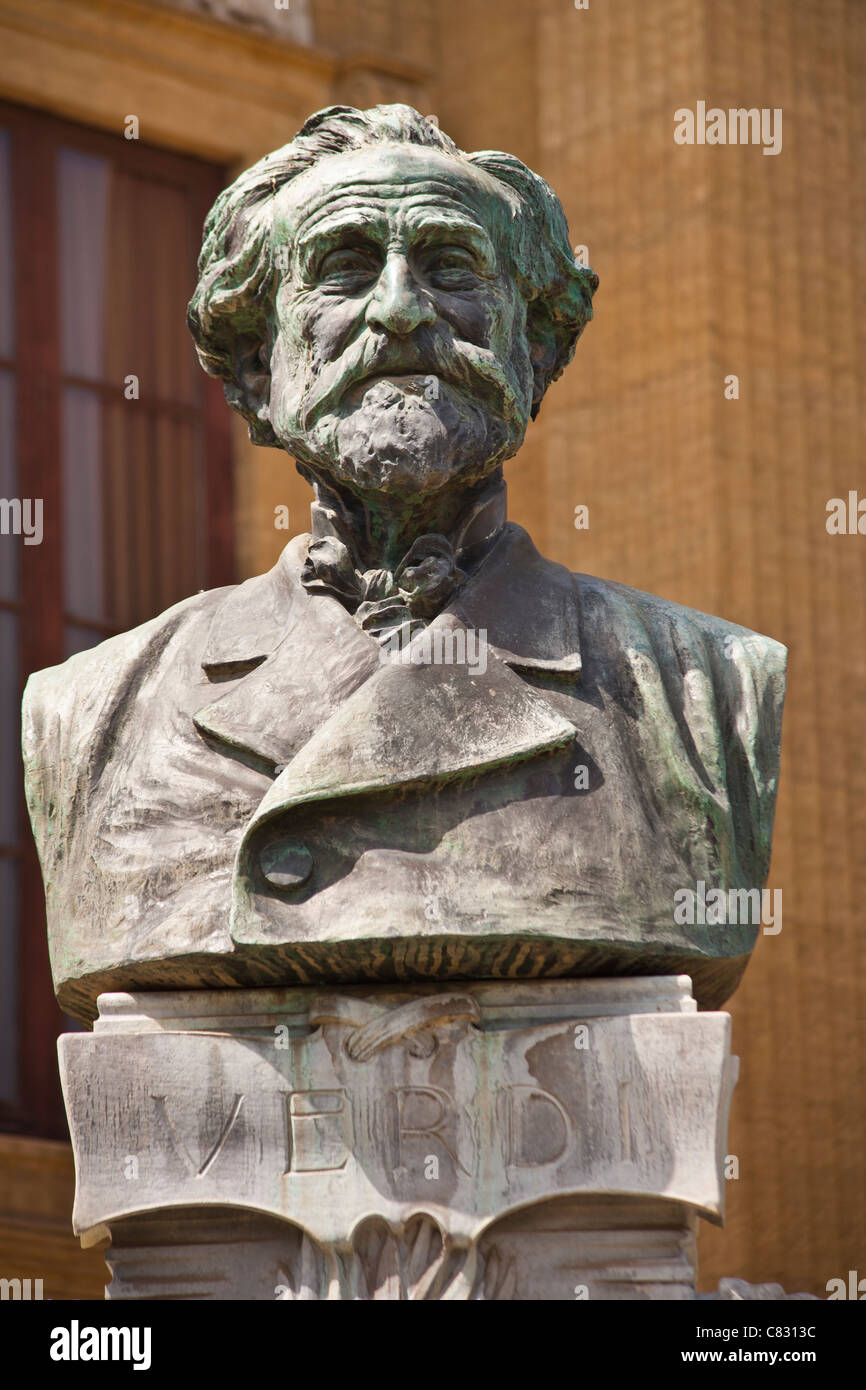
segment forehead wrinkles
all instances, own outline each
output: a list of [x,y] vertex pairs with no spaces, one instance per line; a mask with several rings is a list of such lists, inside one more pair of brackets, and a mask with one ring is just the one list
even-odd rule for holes
[[[315,233],[320,223],[338,223],[340,211],[352,210],[352,221],[369,220],[372,228],[383,223],[390,225],[423,218],[425,213],[436,212],[444,222],[456,213],[462,222],[468,220],[488,235],[508,217],[508,204],[503,192],[465,187],[463,180],[452,182],[433,176],[414,176],[404,171],[390,176],[378,174],[365,178],[361,176],[316,187],[305,201],[302,196],[305,190],[296,183],[288,187],[289,199],[278,196],[275,208],[275,229],[288,231],[299,240]],[[314,168],[300,177],[305,180],[316,173]],[[483,215],[480,205],[485,207],[487,215]]]

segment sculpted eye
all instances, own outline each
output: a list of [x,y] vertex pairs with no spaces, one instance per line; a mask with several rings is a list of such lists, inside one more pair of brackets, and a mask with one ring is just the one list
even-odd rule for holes
[[437,250],[428,259],[426,265],[426,275],[434,287],[452,290],[473,288],[478,282],[479,277],[474,256],[466,249],[456,246],[449,246]]
[[318,278],[323,281],[355,281],[368,279],[376,273],[377,269],[374,259],[369,252],[356,248],[340,248],[328,252],[319,264]]

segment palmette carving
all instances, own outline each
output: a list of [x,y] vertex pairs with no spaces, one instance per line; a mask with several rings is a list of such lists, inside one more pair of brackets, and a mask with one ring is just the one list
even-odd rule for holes
[[279,1264],[280,1282],[275,1291],[276,1298],[288,1300],[374,1301],[444,1301],[510,1299],[515,1285],[514,1260],[502,1257],[495,1246],[482,1255],[477,1244],[458,1246],[451,1243],[433,1218],[420,1213],[397,1231],[376,1217],[361,1224],[353,1234],[350,1249],[325,1249],[303,1232],[296,1230],[291,1252]]

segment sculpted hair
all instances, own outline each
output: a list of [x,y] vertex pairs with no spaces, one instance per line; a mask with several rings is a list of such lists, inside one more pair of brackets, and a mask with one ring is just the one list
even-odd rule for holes
[[269,374],[273,301],[279,276],[271,237],[273,200],[282,187],[325,157],[389,141],[433,147],[484,171],[511,192],[510,250],[513,271],[527,303],[527,327],[538,386],[532,416],[536,417],[544,392],[570,362],[583,327],[592,316],[591,300],[599,279],[591,269],[575,261],[561,204],[549,185],[514,156],[498,151],[463,152],[432,122],[407,105],[389,105],[364,110],[334,105],[311,116],[291,143],[264,157],[219,195],[206,220],[198,268],[199,281],[189,306],[187,319],[203,369],[222,380],[227,401],[248,420],[253,442],[274,446],[277,441],[266,418],[260,418],[251,404],[247,388]]

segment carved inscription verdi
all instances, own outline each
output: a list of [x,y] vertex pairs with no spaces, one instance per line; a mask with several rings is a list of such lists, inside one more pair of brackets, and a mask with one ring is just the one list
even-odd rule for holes
[[[425,1162],[432,1150],[438,1166],[448,1164],[470,1177],[481,1171],[477,1129],[464,1105],[459,1114],[452,1095],[438,1086],[405,1085],[392,1087],[385,1095],[368,1102],[361,1092],[351,1095],[345,1089],[275,1092],[285,1098],[287,1174],[341,1172],[349,1161],[363,1108],[381,1139],[384,1162],[394,1175],[394,1187],[411,1186],[419,1168],[418,1155],[423,1150]],[[497,1132],[502,1139],[502,1156],[505,1167],[541,1167],[562,1158],[572,1137],[572,1122],[564,1105],[556,1097],[533,1086],[500,1086],[492,1097]],[[256,1097],[237,1094],[216,1139],[199,1162],[188,1146],[189,1137],[172,1117],[165,1095],[151,1095],[157,1121],[163,1120],[176,1151],[195,1178],[203,1177],[222,1153],[245,1104],[254,1126]],[[622,1159],[630,1158],[633,1142],[626,1111],[621,1150]]]
[[[478,986],[460,995],[354,1001],[348,1014],[336,1020],[314,995],[307,1012],[271,1026],[251,1026],[242,1019],[193,1031],[148,1030],[66,1035],[61,1041],[61,1060],[79,1176],[74,1219],[78,1233],[134,1213],[207,1204],[240,1206],[296,1223],[322,1244],[337,1242],[370,1214],[401,1225],[415,1213],[430,1213],[453,1239],[470,1240],[504,1212],[553,1195],[605,1192],[624,1195],[661,1194],[718,1219],[723,1205],[717,1153],[733,1079],[727,1015],[672,1011],[586,1019],[580,1025],[585,1045],[577,1049],[573,1016],[529,1027],[506,1025],[475,1003]],[[105,1118],[98,1131],[92,1121],[96,1111]]]

